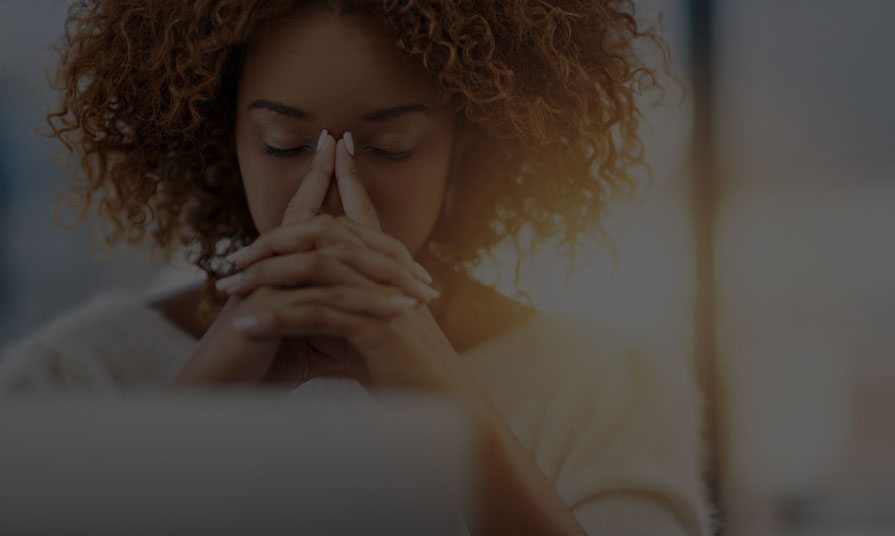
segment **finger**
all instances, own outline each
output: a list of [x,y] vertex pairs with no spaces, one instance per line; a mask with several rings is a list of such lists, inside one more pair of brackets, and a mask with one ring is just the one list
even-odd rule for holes
[[[261,236],[251,245],[228,257],[234,263],[236,270],[241,270],[262,259],[275,255],[318,249],[343,243],[366,246],[403,264],[421,281],[428,284],[432,282],[432,278],[424,268],[416,262],[401,242],[378,230],[367,227],[343,215],[334,219],[325,213],[310,222],[277,227]],[[333,225],[333,221],[337,221],[340,225]]]
[[345,284],[364,287],[376,286],[377,284],[343,261],[331,255],[323,255],[318,250],[272,256],[259,261],[240,272],[217,281],[216,285],[218,290],[237,296],[244,296],[261,287],[270,286],[296,286]]
[[381,228],[376,210],[363,185],[356,170],[356,161],[354,157],[354,141],[351,133],[347,131],[335,145],[335,174],[340,195],[346,216],[362,224],[375,229]]
[[291,390],[308,380],[310,374],[310,365],[308,357],[309,353],[305,338],[284,340],[279,351],[284,352],[287,344],[290,351],[288,357],[278,356],[269,367],[261,383],[281,386]]
[[378,289],[365,289],[345,285],[328,287],[313,287],[287,291],[287,296],[284,301],[287,307],[293,307],[303,305],[324,305],[337,308],[341,311],[385,317],[389,317],[402,312],[419,304],[418,300],[402,294],[396,289],[385,287]]
[[339,216],[336,220],[348,228],[362,241],[369,247],[405,264],[420,279],[426,283],[433,283],[433,278],[422,265],[415,261],[413,257],[404,245],[398,240],[380,231],[363,225],[347,217]]
[[429,302],[441,295],[437,290],[422,283],[403,265],[380,253],[364,247],[330,247],[311,251],[276,255],[258,261],[243,271],[219,280],[216,285],[219,290],[234,296],[244,296],[263,286],[291,286],[348,284],[360,287],[373,287],[381,284],[398,288],[419,300]]
[[399,288],[408,295],[425,302],[430,302],[439,296],[439,291],[421,282],[406,266],[379,252],[365,247],[338,247],[321,250],[321,254],[330,255],[344,262],[367,277],[378,283]]
[[334,170],[334,152],[335,140],[325,128],[319,136],[316,151],[310,169],[298,189],[289,202],[282,220],[283,225],[299,222],[307,221],[318,214],[326,195]]
[[236,318],[233,322],[233,326],[249,338],[271,338],[321,336],[347,338],[371,321],[368,317],[343,311],[331,306],[316,304],[303,304],[292,307],[267,310]]
[[262,382],[292,389],[315,377],[327,374],[346,368],[348,365],[333,357],[342,355],[348,342],[343,339],[328,337],[295,337],[284,338],[280,353],[271,365]]
[[338,225],[332,225],[333,217],[323,214],[309,222],[284,225],[275,228],[256,239],[251,245],[239,250],[226,258],[234,264],[236,269],[241,270],[260,260],[271,256],[306,251],[345,242],[363,246],[363,241],[344,226]]

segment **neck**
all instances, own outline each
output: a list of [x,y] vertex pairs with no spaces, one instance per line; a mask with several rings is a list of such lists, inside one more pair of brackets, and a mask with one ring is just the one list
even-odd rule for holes
[[440,327],[449,335],[449,331],[455,322],[453,313],[458,309],[457,305],[462,302],[464,291],[469,289],[470,279],[466,275],[451,270],[432,256],[425,246],[415,257],[416,261],[424,267],[433,277],[433,283],[430,285],[440,291],[442,295],[427,306]]
[[529,320],[536,311],[531,307],[518,302],[500,293],[463,272],[450,270],[431,257],[428,253],[417,255],[416,260],[432,274],[434,280],[432,285],[442,293],[441,297],[430,303],[428,307],[434,318],[457,352],[460,353],[512,327]]

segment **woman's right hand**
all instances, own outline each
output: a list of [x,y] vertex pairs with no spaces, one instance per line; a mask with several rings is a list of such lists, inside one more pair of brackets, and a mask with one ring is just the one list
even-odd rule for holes
[[240,334],[232,325],[233,320],[260,306],[266,297],[267,290],[260,290],[247,298],[231,297],[218,314],[213,323],[197,344],[188,361],[172,382],[172,388],[189,385],[216,385],[220,384],[251,385],[258,384],[266,376],[282,344],[282,339],[256,342],[248,339]]

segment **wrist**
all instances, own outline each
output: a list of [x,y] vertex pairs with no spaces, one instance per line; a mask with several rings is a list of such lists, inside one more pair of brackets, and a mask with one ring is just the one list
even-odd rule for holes
[[499,432],[502,427],[502,418],[491,400],[475,385],[467,384],[454,387],[450,396],[468,418],[476,435],[479,439],[481,447],[485,447],[489,453],[493,451],[495,446],[499,444]]

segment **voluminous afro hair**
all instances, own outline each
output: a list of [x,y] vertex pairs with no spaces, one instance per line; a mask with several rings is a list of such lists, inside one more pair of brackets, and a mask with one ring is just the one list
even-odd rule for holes
[[[178,245],[198,246],[193,262],[207,274],[206,301],[221,304],[212,282],[224,274],[222,257],[258,236],[247,206],[232,139],[236,87],[245,47],[265,26],[295,11],[317,9],[369,15],[392,31],[396,47],[438,79],[443,104],[467,124],[475,135],[464,154],[474,165],[454,162],[455,202],[442,214],[427,249],[452,270],[468,270],[506,239],[510,239],[522,257],[535,241],[555,240],[573,258],[581,238],[603,237],[601,221],[607,199],[632,187],[630,169],[643,161],[643,145],[637,134],[640,115],[634,100],[638,94],[657,87],[656,74],[637,53],[639,41],[657,46],[667,64],[667,50],[654,29],[639,26],[632,2],[621,0],[392,0],[378,1],[190,0],[94,0],[73,3],[58,48],[61,58],[56,82],[61,94],[60,107],[47,116],[52,132],[80,161],[81,174],[72,192],[83,217],[92,205],[115,226],[105,240],[137,243],[149,236],[155,245],[168,253]],[[528,245],[519,241],[527,227]]]

